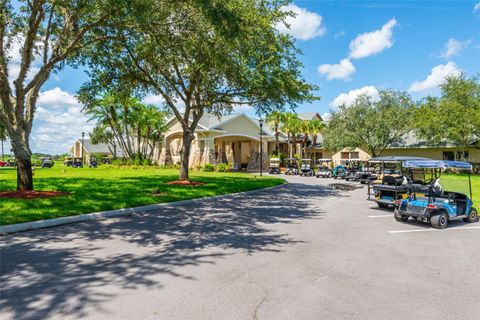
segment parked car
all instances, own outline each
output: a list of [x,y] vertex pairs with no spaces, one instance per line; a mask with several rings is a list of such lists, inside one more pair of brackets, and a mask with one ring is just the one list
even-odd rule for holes
[[39,159],[41,160],[41,167],[44,168],[50,168],[54,166],[54,161],[49,158],[43,158]]
[[278,158],[271,158],[270,160],[269,167],[269,171],[268,169],[269,174],[280,174],[280,159]]
[[7,162],[1,161],[0,162],[0,167],[6,167],[7,166]]
[[[450,186],[451,189],[445,190],[440,182],[440,178],[442,171],[449,168],[468,171],[469,176],[472,169],[472,165],[465,162],[451,161],[425,160],[404,161],[403,166],[410,169],[420,169],[431,172],[430,176],[436,177],[428,184],[423,185],[412,184],[408,198],[401,201],[396,207],[394,212],[394,216],[397,221],[406,221],[411,218],[430,223],[432,227],[440,229],[446,228],[449,221],[454,220],[461,219],[466,222],[472,223],[478,221],[478,211],[473,207],[471,179],[464,179],[455,183]],[[463,181],[463,187],[459,184]]]
[[314,170],[312,166],[312,160],[310,159],[303,159],[301,160],[300,175],[303,176],[312,176],[315,174]]

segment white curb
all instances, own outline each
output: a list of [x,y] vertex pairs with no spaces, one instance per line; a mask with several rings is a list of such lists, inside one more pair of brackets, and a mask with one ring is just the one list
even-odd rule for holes
[[229,194],[185,200],[167,203],[162,203],[137,207],[131,208],[127,208],[77,215],[44,220],[0,226],[0,235],[4,235],[19,232],[45,228],[62,225],[79,222],[95,220],[127,215],[142,212],[152,211],[167,206],[177,206],[189,204],[199,201],[211,200],[226,197],[252,194],[285,186],[287,182],[276,186]]

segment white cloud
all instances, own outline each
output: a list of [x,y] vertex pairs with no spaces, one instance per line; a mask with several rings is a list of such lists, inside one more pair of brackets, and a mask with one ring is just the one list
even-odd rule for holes
[[323,75],[326,75],[328,81],[329,80],[336,79],[340,79],[349,80],[351,75],[355,73],[356,69],[349,59],[343,59],[337,64],[323,64],[318,67],[318,72]]
[[326,112],[322,114],[321,117],[324,121],[329,121],[331,118],[331,114],[330,112]]
[[143,100],[141,101],[145,104],[151,104],[157,106],[162,106],[165,101],[163,97],[159,95],[149,94],[150,95],[145,96]]
[[455,76],[459,75],[461,71],[454,62],[451,61],[446,64],[433,67],[430,74],[422,81],[416,81],[412,83],[408,90],[411,92],[417,92],[428,91],[436,88],[443,83],[446,77],[451,76]]
[[[24,38],[23,36],[17,36],[12,42],[12,44],[7,53],[9,58],[8,65],[8,78],[10,83],[13,84],[13,81],[17,78],[20,71],[21,59],[21,49],[23,44]],[[27,74],[26,79],[27,81],[31,81],[35,75],[40,69],[41,62],[41,58],[38,54],[34,54],[34,59]],[[41,49],[42,45],[41,43],[37,43],[37,46]]]
[[372,97],[374,99],[378,99],[379,97],[379,93],[377,89],[373,86],[367,86],[357,89],[351,90],[347,93],[342,93],[335,98],[330,104],[331,107],[338,107],[342,105],[350,105],[355,102],[356,98],[360,96],[360,95],[364,95]]
[[87,121],[89,117],[81,112],[83,106],[78,102],[75,96],[57,87],[53,89],[41,92],[39,96],[31,138],[32,152],[43,152],[53,154],[60,154],[69,151],[75,140],[81,137],[81,132],[86,132],[88,138],[88,133],[92,131],[95,123]]
[[450,38],[445,45],[440,57],[447,59],[460,53],[460,52],[471,44],[471,40],[463,41],[453,39],[455,38]]
[[55,106],[80,106],[80,104],[76,98],[58,87],[56,88],[46,91],[40,93],[38,100],[38,105],[54,107]]
[[478,11],[480,11],[480,2],[479,2],[475,4],[473,11],[474,13]]
[[295,38],[301,40],[309,40],[318,36],[323,36],[326,30],[322,22],[323,19],[322,16],[314,12],[309,11],[304,8],[301,8],[293,4],[282,7],[283,12],[290,11],[294,13],[294,16],[290,16],[286,17],[285,22],[279,23],[276,27],[280,32],[289,34]]
[[374,31],[365,33],[358,35],[355,39],[351,41],[350,46],[350,53],[349,58],[356,59],[364,58],[381,52],[386,49],[390,48],[393,44],[393,40],[392,38],[393,34],[392,30],[397,24],[397,20],[393,18],[381,27],[383,28]]

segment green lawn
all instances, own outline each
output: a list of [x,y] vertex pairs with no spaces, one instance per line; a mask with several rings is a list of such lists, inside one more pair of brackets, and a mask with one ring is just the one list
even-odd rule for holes
[[[468,175],[464,174],[459,175],[449,174],[443,174],[441,177],[440,182],[445,191],[456,191],[465,193],[469,195],[468,184]],[[472,187],[472,192],[474,205],[477,209],[480,208],[480,175],[471,175]]]
[[[178,179],[178,170],[170,169],[144,168],[138,169],[112,168],[88,168],[74,169],[60,165],[50,169],[38,169],[34,171],[34,182],[36,190],[50,190],[71,192],[71,195],[60,197],[29,200],[0,198],[0,224],[4,225],[100,211],[168,202],[225,194],[274,186],[282,183],[283,179],[268,177],[260,177],[243,173],[191,172],[191,179],[206,184],[195,187],[169,185],[164,183]],[[16,185],[16,170],[9,168],[0,168],[0,191],[14,190]],[[151,195],[156,190],[160,195]]]

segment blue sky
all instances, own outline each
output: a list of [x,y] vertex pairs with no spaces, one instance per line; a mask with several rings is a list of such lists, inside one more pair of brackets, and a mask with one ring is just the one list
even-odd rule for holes
[[[325,116],[339,104],[351,102],[358,94],[364,93],[375,96],[379,90],[388,88],[409,92],[416,100],[429,94],[438,94],[438,86],[447,75],[454,74],[462,71],[470,75],[480,72],[480,1],[338,1],[296,0],[288,9],[293,10],[298,16],[289,20],[290,28],[276,26],[282,31],[294,36],[303,54],[300,58],[305,66],[303,72],[305,79],[321,87],[317,94],[321,97],[321,101],[300,106],[298,112],[315,111]],[[68,68],[58,74],[53,75],[43,88],[31,140],[32,152],[65,153],[83,131],[89,132],[93,126],[80,111],[82,106],[74,99],[75,93],[83,82],[87,80],[83,71]],[[243,108],[236,111],[254,115],[254,110]],[[148,97],[148,102],[159,102],[158,97]]]

